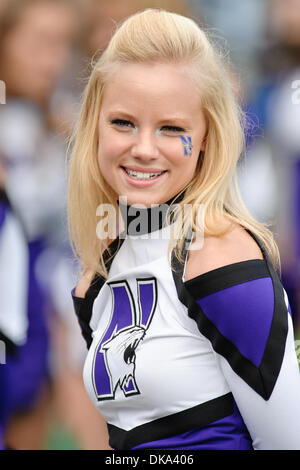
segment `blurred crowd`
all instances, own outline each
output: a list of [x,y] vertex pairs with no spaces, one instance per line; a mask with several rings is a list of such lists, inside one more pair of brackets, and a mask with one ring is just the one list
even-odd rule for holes
[[92,63],[105,48],[117,24],[136,11],[150,7],[162,8],[192,17],[215,35],[230,50],[232,83],[245,112],[247,147],[239,166],[240,185],[247,207],[258,219],[270,224],[280,248],[282,265],[282,280],[290,298],[296,328],[300,320],[300,124],[300,61],[300,0],[208,0],[0,0],[0,80],[5,86],[5,96],[0,96],[0,336],[6,345],[5,365],[0,363],[0,448],[27,449],[47,449],[51,428],[65,429],[77,449],[109,449],[105,422],[92,405],[83,387],[82,370],[86,352],[73,311],[71,290],[77,281],[77,267],[69,246],[66,213],[67,173],[66,157],[68,141],[75,124],[81,97]]

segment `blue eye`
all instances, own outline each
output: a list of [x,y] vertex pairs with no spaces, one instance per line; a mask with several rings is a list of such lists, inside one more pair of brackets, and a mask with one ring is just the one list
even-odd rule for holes
[[115,119],[111,121],[111,125],[112,124],[122,127],[133,127],[133,125],[130,121],[119,119]]
[[160,129],[164,130],[168,132],[172,132],[176,133],[180,132],[181,133],[186,131],[183,128],[175,126],[164,126]]

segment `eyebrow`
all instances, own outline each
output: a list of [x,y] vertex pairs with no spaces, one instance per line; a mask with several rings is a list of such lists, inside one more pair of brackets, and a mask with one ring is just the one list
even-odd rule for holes
[[117,109],[115,110],[109,110],[107,113],[108,116],[115,115],[121,115],[128,118],[129,119],[134,119],[134,116],[125,111],[124,111]]
[[[183,126],[186,127],[190,127],[191,122],[187,119],[178,115],[168,115],[170,116],[166,116],[159,120],[159,124],[162,125],[166,123],[174,122],[179,123]],[[132,120],[136,119],[134,116],[127,112],[123,110],[119,109],[116,109],[108,111],[107,115],[109,116],[114,115],[120,115],[125,118]]]

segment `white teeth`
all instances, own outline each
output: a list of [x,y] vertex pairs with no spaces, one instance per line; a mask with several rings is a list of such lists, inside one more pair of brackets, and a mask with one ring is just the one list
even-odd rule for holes
[[127,174],[137,179],[151,179],[155,178],[159,176],[163,173],[163,171],[159,173],[146,173],[130,170],[126,168],[124,168]]

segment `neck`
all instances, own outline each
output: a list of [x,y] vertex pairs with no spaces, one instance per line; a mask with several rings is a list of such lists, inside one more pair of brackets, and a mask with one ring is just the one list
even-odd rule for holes
[[138,236],[153,232],[161,229],[165,226],[170,224],[172,216],[169,210],[171,205],[178,203],[184,198],[184,191],[180,194],[174,196],[164,203],[153,205],[147,208],[140,208],[133,205],[128,205],[118,201],[119,206],[125,228],[127,235],[134,236]]

